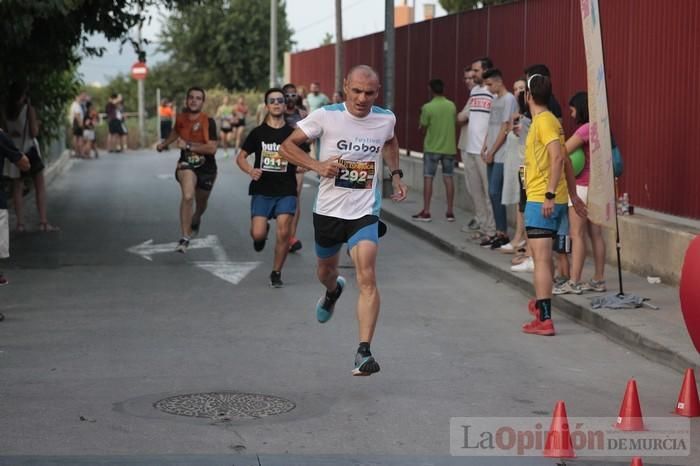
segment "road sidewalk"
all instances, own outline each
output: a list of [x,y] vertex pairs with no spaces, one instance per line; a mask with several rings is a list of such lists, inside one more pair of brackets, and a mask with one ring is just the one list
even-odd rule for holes
[[[692,345],[681,314],[678,288],[661,284],[650,284],[645,277],[623,271],[623,285],[625,293],[633,294],[648,298],[658,309],[643,308],[618,310],[590,308],[590,299],[597,296],[618,293],[617,269],[608,265],[606,269],[607,292],[555,296],[553,300],[555,311],[597,331],[633,351],[681,372],[690,367],[700,368],[700,356]],[[410,216],[421,210],[422,204],[421,193],[411,191],[407,200],[402,203],[394,203],[384,198],[381,216],[386,221],[430,242],[439,248],[473,265],[480,270],[520,289],[527,295],[533,295],[532,273],[515,273],[510,270],[512,256],[485,249],[469,238],[470,234],[460,231],[473,215],[462,209],[455,209],[456,222],[447,222],[444,216],[444,201],[438,200],[433,203],[433,218],[431,222],[415,222]],[[585,280],[593,274],[591,264],[586,264],[583,275]],[[523,313],[523,321],[527,321],[526,300],[524,296],[522,309],[513,310]]]

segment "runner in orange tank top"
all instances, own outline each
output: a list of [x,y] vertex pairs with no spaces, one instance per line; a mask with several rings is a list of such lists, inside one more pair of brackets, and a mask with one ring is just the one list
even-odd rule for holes
[[217,148],[217,133],[215,121],[201,111],[205,100],[205,93],[203,89],[196,87],[191,87],[187,92],[185,111],[177,115],[174,130],[164,141],[157,145],[157,151],[161,151],[169,145],[175,142],[181,153],[174,176],[181,186],[182,196],[180,207],[181,237],[175,251],[183,253],[187,250],[191,237],[199,232],[201,218],[207,207],[208,200],[217,175],[217,168],[215,156]]

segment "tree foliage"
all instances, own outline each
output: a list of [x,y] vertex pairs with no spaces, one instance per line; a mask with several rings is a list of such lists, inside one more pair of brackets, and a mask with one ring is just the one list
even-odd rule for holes
[[320,44],[320,46],[324,46],[329,45],[334,43],[334,35],[328,32],[326,32]]
[[[229,89],[263,89],[268,83],[269,67],[270,1],[232,0],[207,0],[205,5],[184,5],[169,17],[160,39],[162,50],[170,55],[170,62],[163,67],[176,76],[183,84],[207,87],[222,86]],[[278,63],[282,63],[283,54],[292,47],[292,32],[288,25],[284,0],[278,0]]]
[[456,13],[462,11],[500,4],[508,3],[519,0],[439,0],[441,7],[446,10],[448,14]]
[[[0,4],[0,36],[4,42],[0,50],[0,107],[4,107],[8,88],[12,82],[25,81],[29,84],[32,101],[39,113],[44,134],[55,135],[63,121],[65,106],[76,93],[79,85],[75,71],[80,60],[78,52],[81,48],[88,55],[100,55],[102,50],[89,47],[86,41],[89,34],[102,33],[109,40],[129,41],[129,31],[141,22],[148,20],[142,12],[148,7],[156,4],[167,8],[192,1],[182,0],[112,0],[108,1],[92,0],[2,0]],[[132,41],[138,53],[140,45]]]

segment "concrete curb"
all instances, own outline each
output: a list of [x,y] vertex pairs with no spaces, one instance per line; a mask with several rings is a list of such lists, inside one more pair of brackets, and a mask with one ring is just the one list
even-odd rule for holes
[[72,165],[73,161],[70,157],[70,152],[72,151],[65,149],[61,154],[56,160],[45,168],[44,172],[45,182],[48,187],[52,182]]
[[[594,310],[571,301],[562,296],[554,296],[552,301],[558,311],[588,328],[601,333],[613,341],[651,360],[665,365],[681,373],[689,367],[696,367],[695,363],[681,354],[669,348],[663,346],[625,326],[620,325]],[[504,270],[491,262],[482,259],[429,231],[422,228],[417,224],[382,207],[381,217],[393,225],[399,227],[412,234],[429,242],[445,252],[473,265],[481,271],[518,288],[527,294],[532,295],[534,290],[531,281],[521,276]]]

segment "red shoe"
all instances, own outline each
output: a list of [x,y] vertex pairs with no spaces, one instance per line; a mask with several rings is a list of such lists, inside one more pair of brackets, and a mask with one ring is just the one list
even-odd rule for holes
[[537,307],[537,302],[536,298],[533,298],[528,301],[528,312],[533,316],[539,320],[539,310]]
[[522,330],[524,333],[533,334],[544,336],[551,336],[555,335],[555,331],[553,323],[551,319],[548,319],[544,321],[540,321],[539,319],[536,319],[531,322],[527,324],[523,325]]
[[8,284],[9,283],[7,279],[1,274],[0,275],[0,286],[4,286]]

